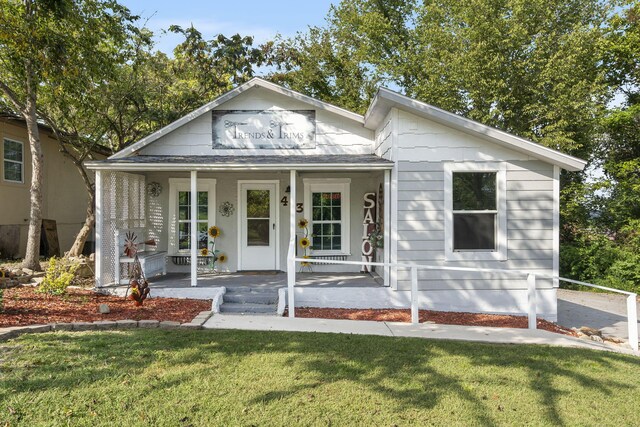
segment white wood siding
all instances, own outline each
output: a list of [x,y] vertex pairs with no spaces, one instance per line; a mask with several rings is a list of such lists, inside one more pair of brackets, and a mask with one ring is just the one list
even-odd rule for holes
[[[397,186],[398,190],[397,235],[397,262],[412,262],[442,266],[536,271],[551,274],[553,265],[553,166],[531,158],[518,152],[506,149],[403,111],[398,111],[397,142]],[[485,162],[506,162],[507,200],[507,261],[444,261],[444,172],[443,163],[448,161]],[[436,271],[421,271],[419,275],[419,289],[424,290],[469,289],[526,289],[526,278],[500,274]],[[397,289],[406,290],[410,288],[410,271],[401,269],[397,273]],[[538,280],[538,287],[547,288],[553,287],[551,280]]]
[[[284,155],[353,154],[373,154],[374,133],[365,128],[361,124],[330,112],[322,110],[316,110],[316,149],[291,150],[237,149],[212,149],[212,117],[210,111],[162,137],[141,150],[140,154],[147,155]],[[271,109],[276,110],[315,109],[310,105],[272,92],[262,88],[254,87],[216,108],[216,110],[264,110]]]

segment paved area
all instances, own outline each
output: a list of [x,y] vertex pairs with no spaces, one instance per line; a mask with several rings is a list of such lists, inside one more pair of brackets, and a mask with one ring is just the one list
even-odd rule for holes
[[627,353],[633,353],[630,349],[592,341],[588,341],[568,336],[553,333],[542,330],[535,330],[508,328],[477,327],[449,325],[423,324],[417,325],[395,322],[383,322],[277,317],[228,315],[215,314],[202,325],[206,329],[230,329],[272,331],[288,331],[355,334],[454,340],[493,343],[520,344],[539,344],[555,346],[573,347],[604,350]]
[[[568,327],[577,327],[586,326],[602,330],[603,334],[628,339],[626,304],[626,295],[610,293],[597,293],[558,289],[558,324]],[[638,313],[640,313],[640,304],[638,304]]]

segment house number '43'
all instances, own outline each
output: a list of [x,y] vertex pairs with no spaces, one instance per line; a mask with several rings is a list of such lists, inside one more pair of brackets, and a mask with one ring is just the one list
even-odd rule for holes
[[[280,201],[281,205],[286,207],[286,205],[287,207],[289,202],[287,196],[284,196]],[[303,211],[303,203],[297,203],[296,206],[296,212],[298,213],[302,213]]]

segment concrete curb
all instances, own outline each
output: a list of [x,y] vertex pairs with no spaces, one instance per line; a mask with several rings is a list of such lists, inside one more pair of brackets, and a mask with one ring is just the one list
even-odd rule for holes
[[172,329],[195,330],[203,329],[203,324],[213,315],[213,311],[202,311],[190,322],[183,323],[171,321],[143,320],[138,321],[129,319],[112,321],[105,320],[89,322],[55,323],[36,325],[0,328],[0,342],[17,337],[25,334],[64,331],[122,330],[138,328],[153,328]]

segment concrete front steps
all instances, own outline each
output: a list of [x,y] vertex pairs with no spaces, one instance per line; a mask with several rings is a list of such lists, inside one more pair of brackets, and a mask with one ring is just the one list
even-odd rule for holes
[[268,288],[243,286],[241,287],[228,287],[223,297],[223,302],[220,308],[220,313],[231,314],[249,314],[276,315],[278,299],[278,288]]

